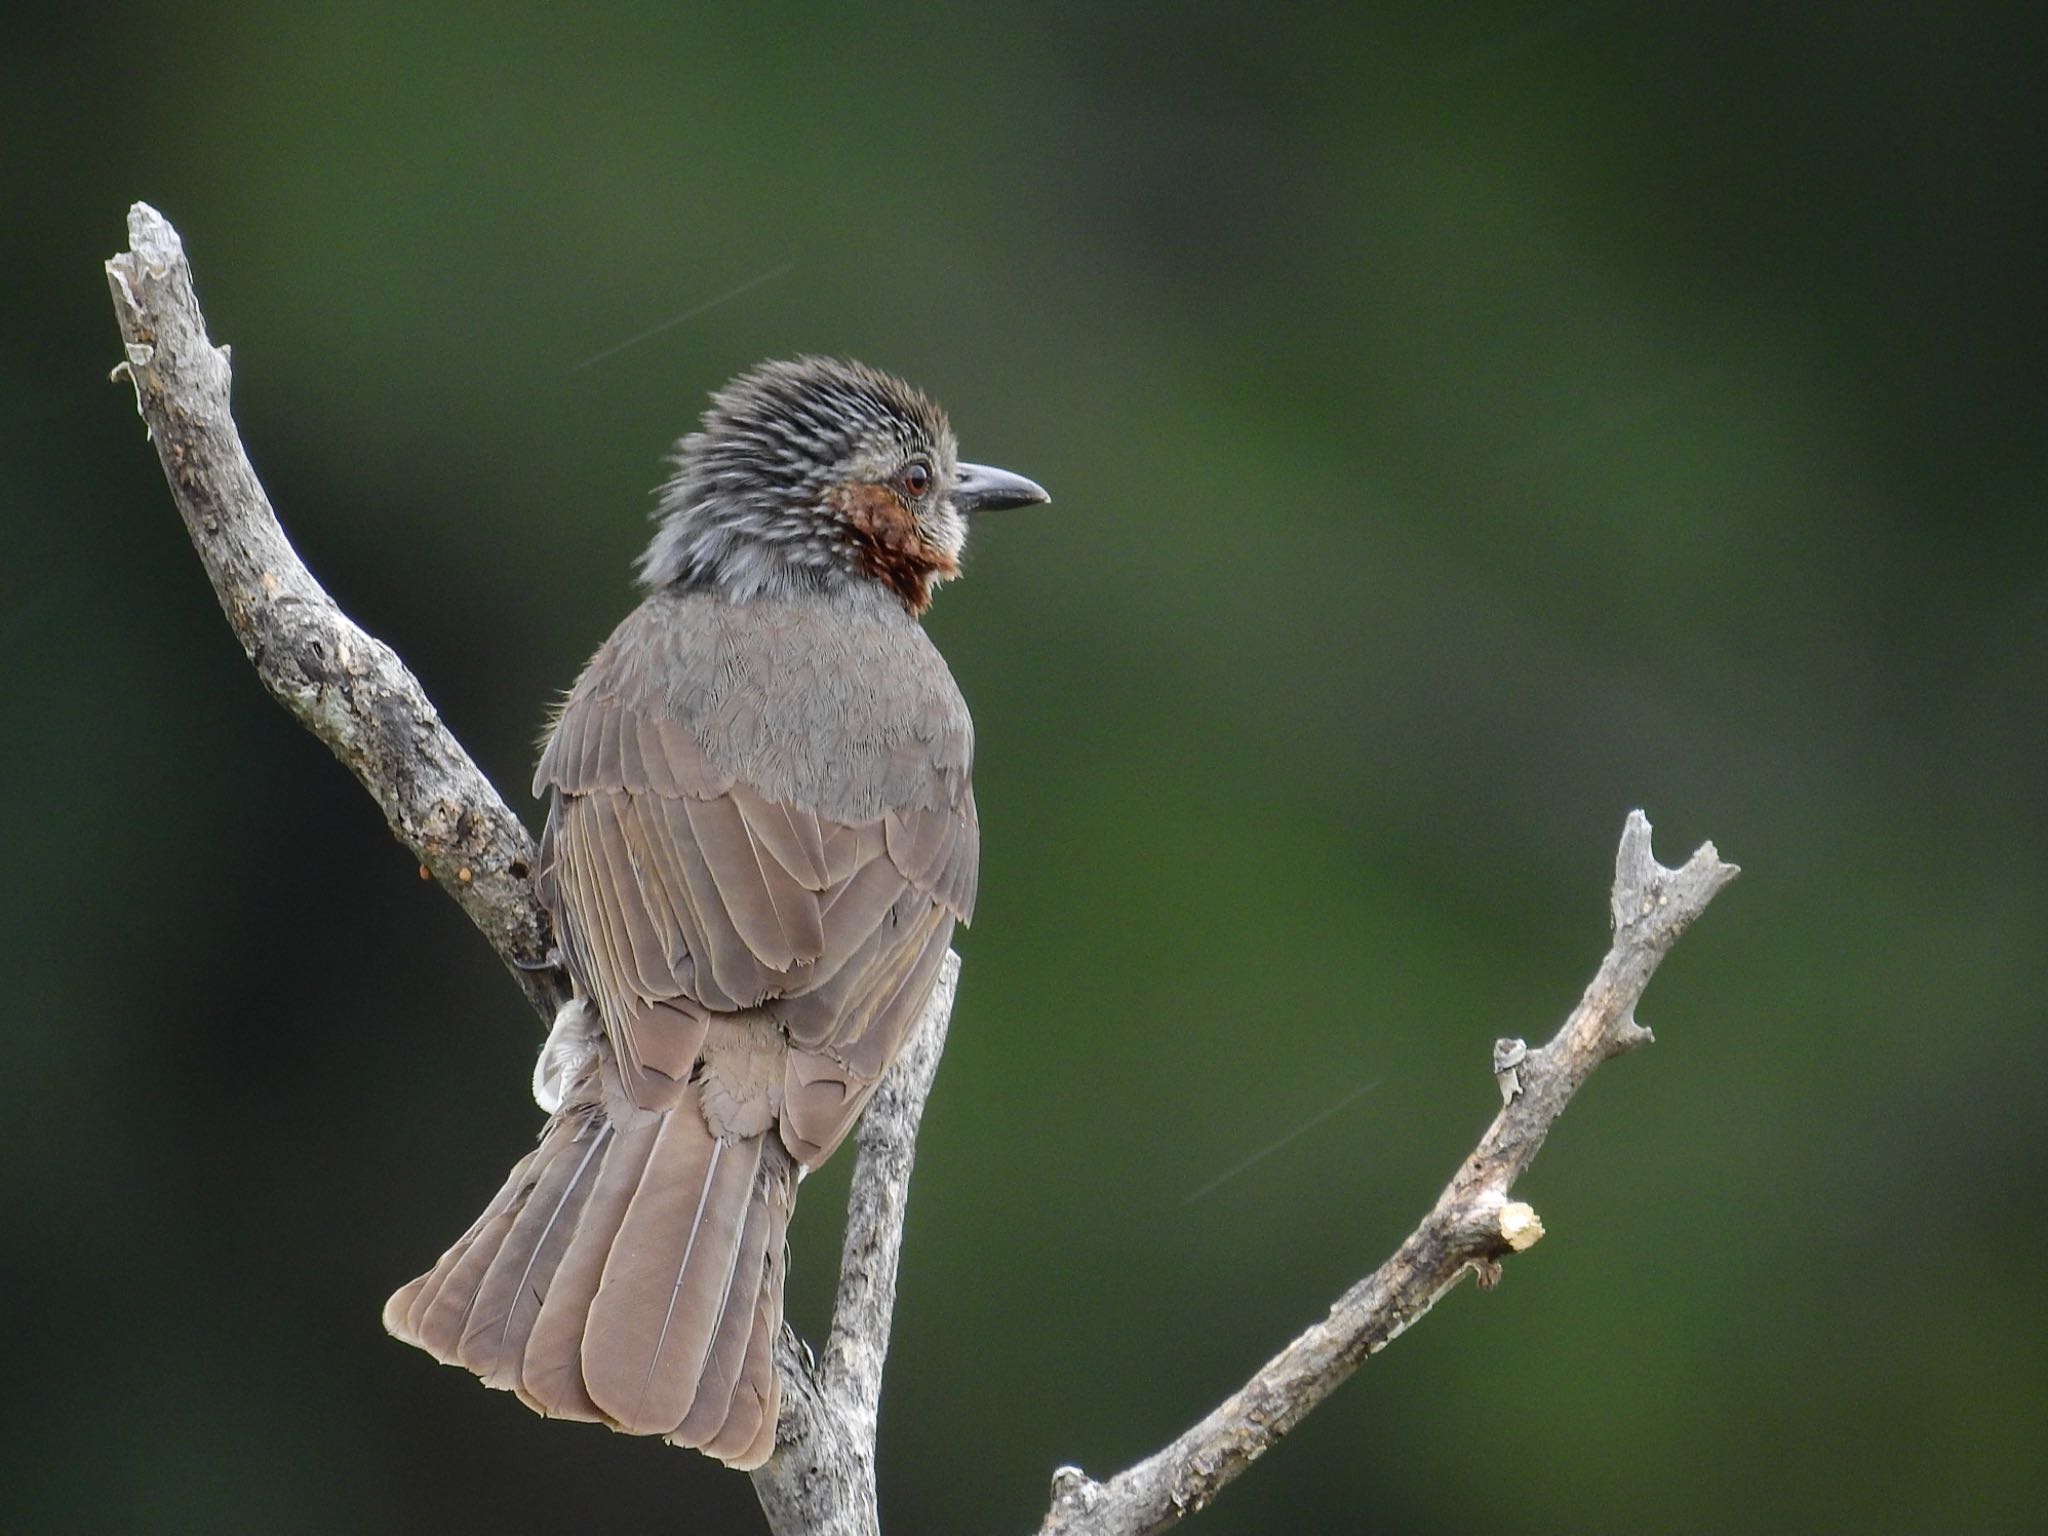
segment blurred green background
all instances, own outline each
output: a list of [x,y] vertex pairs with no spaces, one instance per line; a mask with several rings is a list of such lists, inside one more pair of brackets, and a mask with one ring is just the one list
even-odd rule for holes
[[[356,785],[260,692],[200,576],[134,412],[101,272],[139,198],[183,231],[252,454],[300,550],[347,608],[406,655],[461,736],[520,807],[545,706],[624,611],[660,458],[718,382],[759,357],[828,350],[901,371],[948,403],[968,454],[1041,479],[1056,505],[990,522],[930,621],[978,716],[985,877],[952,1044],[923,1145],[883,1422],[885,1519],[894,1532],[1033,1529],[1057,1463],[1113,1471],[1209,1407],[1405,1233],[1492,1114],[1491,1040],[1552,1030],[1602,953],[1612,849],[1627,809],[1646,807],[1668,863],[1708,836],[1747,870],[1666,965],[1642,1010],[1661,1043],[1600,1073],[1522,1187],[1552,1234],[1484,1298],[1463,1287],[1199,1519],[1201,1532],[2023,1530],[2042,1518],[2048,1333],[2041,1316],[2048,714],[2043,13],[2022,5],[854,8],[619,6],[527,11],[418,0],[330,7],[111,4],[15,15],[0,64],[0,400],[7,1027],[5,1524],[13,1531],[757,1531],[747,1482],[688,1454],[533,1417],[382,1337],[378,1306],[462,1228],[539,1123],[525,1088],[539,1026],[447,898],[421,882]],[[839,1164],[808,1187],[794,1230],[793,1317],[816,1336],[835,1259]],[[589,368],[578,361],[788,262],[790,272]],[[1197,1199],[1187,1196],[1370,1083],[1376,1087]]]

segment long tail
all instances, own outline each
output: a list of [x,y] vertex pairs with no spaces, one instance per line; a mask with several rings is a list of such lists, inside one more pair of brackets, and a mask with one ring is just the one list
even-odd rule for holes
[[593,1104],[559,1112],[483,1214],[430,1272],[400,1289],[385,1305],[384,1324],[393,1335],[520,1397],[543,1415],[602,1422],[629,1434],[658,1434],[744,1469],[762,1464],[773,1450],[779,1393],[771,1350],[781,1323],[784,1238],[795,1187],[794,1166],[774,1134],[732,1141],[713,1136],[693,1101],[663,1113],[634,1113],[621,1125]]

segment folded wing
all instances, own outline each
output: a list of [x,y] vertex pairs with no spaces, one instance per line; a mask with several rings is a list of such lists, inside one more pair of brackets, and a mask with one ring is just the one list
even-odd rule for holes
[[537,780],[555,791],[542,851],[540,895],[553,913],[569,969],[600,1010],[625,1092],[643,1109],[665,1109],[677,1102],[720,1015],[758,1009],[788,1032],[780,1137],[797,1162],[815,1164],[840,1142],[928,997],[956,921],[971,915],[979,841],[971,790],[961,781],[956,804],[939,792],[947,781],[931,752],[929,808],[889,809],[873,821],[851,822],[771,798],[714,766],[688,729],[659,713],[594,688],[571,699],[542,759]]

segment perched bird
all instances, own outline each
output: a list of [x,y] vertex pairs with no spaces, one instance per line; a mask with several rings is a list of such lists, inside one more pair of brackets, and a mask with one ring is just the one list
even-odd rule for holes
[[716,394],[699,431],[681,441],[639,572],[648,594],[592,659],[567,699],[540,758],[534,792],[550,800],[536,884],[575,990],[542,1051],[534,1086],[548,1123],[481,1216],[430,1272],[396,1292],[383,1313],[388,1331],[548,1414],[666,1438],[745,1468],[773,1452],[779,1393],[771,1349],[781,1322],[785,1232],[797,1183],[840,1144],[929,997],[955,924],[970,919],[979,868],[970,716],[947,666],[918,623],[937,584],[957,574],[971,514],[1047,501],[1038,485],[1008,472],[960,462],[944,412],[909,385],[856,363],[807,358],[758,366]]

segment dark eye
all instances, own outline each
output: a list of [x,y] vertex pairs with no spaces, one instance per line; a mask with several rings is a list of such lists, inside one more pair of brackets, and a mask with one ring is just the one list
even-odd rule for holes
[[932,481],[932,472],[929,465],[921,461],[913,461],[902,470],[899,477],[901,485],[913,497],[922,497],[930,488]]

